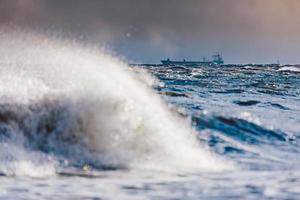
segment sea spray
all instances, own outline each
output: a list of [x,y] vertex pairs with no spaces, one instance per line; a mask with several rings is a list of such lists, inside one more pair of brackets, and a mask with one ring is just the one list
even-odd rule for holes
[[[168,169],[193,168],[212,169],[219,170],[227,168],[227,163],[220,160],[200,146],[196,139],[196,135],[186,120],[181,118],[169,109],[147,84],[130,71],[126,65],[118,60],[98,50],[87,48],[80,45],[25,32],[4,30],[0,34],[0,61],[1,65],[0,78],[0,123],[1,145],[9,149],[11,144],[21,149],[8,155],[7,151],[0,151],[0,167],[1,173],[8,175],[26,174],[23,167],[22,172],[10,172],[18,169],[14,168],[8,169],[2,166],[15,166],[15,162],[28,163],[25,168],[39,166],[43,167],[46,162],[50,165],[50,173],[53,168],[72,167],[84,168],[85,165],[94,169],[145,168],[149,166]],[[3,159],[10,156],[12,159]],[[28,175],[32,174],[30,168]],[[26,151],[27,155],[23,156]]]

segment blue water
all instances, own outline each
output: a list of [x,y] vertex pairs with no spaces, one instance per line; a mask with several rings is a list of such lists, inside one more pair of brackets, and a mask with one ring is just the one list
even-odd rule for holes
[[279,72],[278,68],[248,67],[227,67],[204,67],[198,68],[176,67],[153,67],[149,70],[164,83],[164,86],[155,88],[164,96],[166,101],[175,105],[179,108],[183,108],[185,114],[191,117],[194,125],[199,132],[199,139],[208,144],[216,152],[239,161],[247,167],[256,169],[275,168],[279,165],[288,168],[298,164],[299,158],[297,155],[299,147],[300,127],[300,97],[300,74],[296,72]]
[[197,198],[220,199],[234,198],[245,199],[262,199],[266,198],[283,199],[300,199],[300,174],[299,170],[300,158],[300,77],[299,71],[281,71],[279,67],[259,67],[253,66],[203,67],[197,68],[176,66],[178,67],[148,67],[147,69],[159,79],[164,84],[155,88],[161,94],[166,102],[176,106],[183,115],[191,118],[193,125],[198,131],[198,137],[200,142],[208,145],[211,150],[225,158],[238,164],[240,170],[233,173],[206,175],[198,177],[205,183],[199,184],[195,183],[198,189]]

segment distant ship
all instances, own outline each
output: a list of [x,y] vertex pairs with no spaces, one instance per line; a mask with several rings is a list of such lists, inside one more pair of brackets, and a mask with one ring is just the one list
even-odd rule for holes
[[211,61],[207,61],[204,57],[203,60],[204,61],[186,61],[185,59],[182,61],[173,61],[169,59],[165,60],[161,60],[161,62],[163,65],[174,66],[207,66],[216,65],[220,65],[224,64],[224,61],[222,57],[219,53],[217,53],[212,56],[212,60]]

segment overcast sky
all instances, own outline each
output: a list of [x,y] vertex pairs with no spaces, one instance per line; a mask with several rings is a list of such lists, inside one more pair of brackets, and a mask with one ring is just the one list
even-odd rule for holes
[[208,56],[217,51],[221,53],[227,63],[268,62],[275,62],[279,60],[284,63],[300,63],[300,0],[295,0],[0,0],[0,26],[16,26],[29,28],[35,31],[44,31],[56,33],[64,36],[77,39],[95,45],[104,46],[132,61],[141,62],[159,62],[161,58],[182,59],[200,59],[204,56]]

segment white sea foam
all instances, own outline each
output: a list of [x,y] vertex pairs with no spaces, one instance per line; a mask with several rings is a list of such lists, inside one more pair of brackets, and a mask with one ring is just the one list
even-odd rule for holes
[[276,71],[283,72],[300,72],[300,67],[294,66],[284,66],[286,67],[282,67]]
[[[51,174],[57,167],[57,161],[67,163],[82,165],[109,166],[131,168],[137,167],[141,168],[158,167],[168,168],[188,167],[219,170],[228,168],[228,163],[220,160],[200,146],[197,141],[194,133],[188,122],[169,110],[168,108],[149,86],[149,78],[142,82],[136,74],[131,72],[125,64],[110,56],[100,51],[37,35],[22,32],[5,30],[0,33],[0,61],[1,65],[0,76],[0,115],[0,126],[6,128],[6,132],[10,134],[8,149],[15,149],[8,155],[12,158],[7,160],[7,151],[0,151],[0,172],[9,175],[26,175],[39,176]],[[16,142],[11,146],[18,136],[27,138],[20,143]],[[46,156],[48,151],[51,155],[51,159]]]

